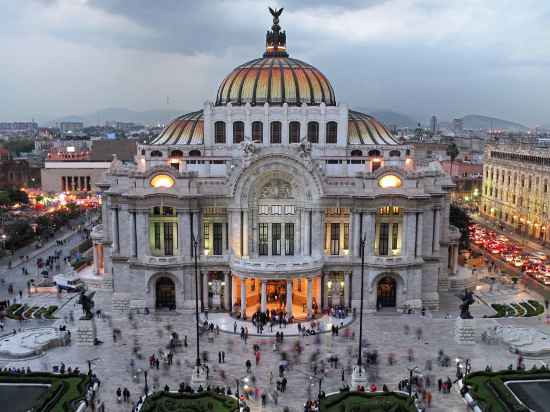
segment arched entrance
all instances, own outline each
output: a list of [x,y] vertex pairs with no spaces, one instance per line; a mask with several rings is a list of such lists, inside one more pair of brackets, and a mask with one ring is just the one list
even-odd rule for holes
[[172,310],[176,308],[175,289],[175,284],[170,278],[166,277],[160,277],[156,283],[156,308],[167,308]]
[[394,278],[388,276],[384,276],[378,283],[377,288],[377,308],[386,307],[396,307],[396,282]]

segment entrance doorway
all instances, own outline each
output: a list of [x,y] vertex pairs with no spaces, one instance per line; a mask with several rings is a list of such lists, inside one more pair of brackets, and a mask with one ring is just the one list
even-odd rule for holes
[[175,284],[170,278],[162,277],[157,280],[156,285],[156,308],[167,308],[173,311],[176,307],[175,292]]
[[377,307],[396,307],[396,282],[392,277],[386,276],[381,279],[378,283],[377,290]]
[[267,299],[266,300],[269,306],[273,308],[284,309],[286,304],[286,284],[287,286],[286,280],[270,280],[272,281],[267,281],[266,288]]

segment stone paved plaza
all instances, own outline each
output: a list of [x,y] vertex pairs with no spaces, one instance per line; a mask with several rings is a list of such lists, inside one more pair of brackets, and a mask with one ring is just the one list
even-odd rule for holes
[[[86,360],[95,359],[94,370],[102,381],[101,397],[106,403],[107,411],[130,411],[131,405],[117,404],[114,392],[118,386],[128,387],[134,401],[143,391],[143,375],[136,380],[130,366],[134,341],[138,340],[143,359],[135,361],[135,368],[146,369],[147,358],[167,345],[169,338],[169,328],[188,338],[189,346],[176,353],[174,364],[171,369],[149,370],[149,384],[158,389],[167,384],[174,390],[181,381],[189,382],[195,351],[194,313],[178,311],[147,315],[135,315],[133,323],[126,318],[109,320],[97,319],[98,338],[104,342],[101,346],[89,347],[77,346],[74,342],[69,346],[50,350],[42,357],[25,361],[0,360],[0,367],[30,367],[34,370],[49,369],[63,361],[66,365],[87,370]],[[365,328],[369,351],[376,348],[381,358],[375,383],[380,387],[383,383],[396,390],[397,382],[408,374],[407,368],[417,365],[423,371],[428,358],[434,360],[432,373],[435,378],[455,377],[454,358],[459,357],[471,359],[473,370],[481,369],[490,363],[497,370],[515,362],[516,357],[502,346],[479,344],[472,346],[460,346],[454,342],[454,319],[457,315],[458,299],[451,294],[442,295],[443,310],[423,317],[419,315],[404,315],[388,312],[366,315]],[[349,384],[351,367],[356,360],[357,340],[342,336],[332,338],[330,333],[324,333],[317,344],[315,337],[287,337],[281,350],[289,353],[291,370],[287,375],[288,388],[286,393],[280,394],[277,406],[268,401],[267,410],[282,410],[283,405],[298,411],[310,392],[314,397],[317,392],[317,380],[311,378],[310,357],[318,349],[321,353],[321,359],[325,359],[326,371],[322,384],[326,392],[337,391],[341,382],[341,367],[332,370],[326,360],[332,353],[338,356],[346,370],[345,379]],[[209,344],[206,334],[201,337],[201,349],[209,353],[211,381],[214,385],[230,385],[235,389],[235,379],[245,375],[245,361],[249,358],[254,365],[253,343],[261,346],[261,362],[252,368],[260,390],[274,391],[280,355],[272,351],[273,337],[251,337],[245,345],[237,335],[222,332]],[[435,387],[432,411],[466,411],[466,406],[455,391],[447,395],[438,394]],[[541,318],[498,320],[503,324],[516,324],[520,326],[533,326],[548,331]],[[111,308],[112,292],[96,291],[96,306],[109,315]],[[65,303],[55,324],[60,325],[72,310],[76,316],[80,314],[80,307],[75,305],[76,299],[68,301],[64,299]],[[439,367],[435,359],[440,348],[453,359],[448,369]],[[489,308],[477,301],[471,309],[479,317]],[[495,319],[476,319],[479,329],[496,324]],[[32,297],[44,304],[57,302],[57,296]],[[299,358],[295,358],[293,347],[298,340],[305,349]],[[120,328],[122,337],[114,344],[112,335],[112,327]],[[221,350],[226,351],[226,364],[217,364],[217,353]],[[397,363],[391,367],[387,363],[388,353],[396,354]],[[415,359],[412,363],[407,360],[408,348],[413,348]],[[358,337],[358,319],[349,326]],[[7,320],[6,330],[19,326],[16,322]],[[548,359],[526,360],[527,367]],[[422,328],[422,339],[416,338],[416,328]],[[68,322],[68,328],[75,332],[77,324]],[[251,409],[259,409],[260,405],[251,400]],[[269,371],[274,375],[273,385],[269,385]],[[28,321],[23,327],[31,327],[34,321]],[[409,325],[410,333],[405,335],[405,325]],[[222,370],[225,374],[225,380],[221,377]]]

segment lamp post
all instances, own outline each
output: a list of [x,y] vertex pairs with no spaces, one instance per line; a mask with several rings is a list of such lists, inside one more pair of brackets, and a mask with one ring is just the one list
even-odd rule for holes
[[413,373],[419,368],[416,366],[412,367],[414,368],[409,368],[409,397],[412,397],[412,383]]
[[199,339],[199,318],[198,299],[199,295],[198,288],[198,242],[193,233],[192,237],[194,256],[195,285],[195,309],[196,331],[196,365],[198,368],[201,364],[200,360]]
[[318,400],[322,399],[321,398],[321,394],[322,390],[321,388],[322,386],[322,382],[323,378],[321,377],[320,377],[318,379]]
[[144,370],[144,393],[147,397],[148,391],[148,382],[147,377],[148,379],[148,374],[147,370]]
[[364,277],[365,255],[365,245],[366,241],[364,235],[360,240],[361,267],[361,286],[360,291],[361,289],[360,302],[360,320],[358,354],[358,362],[357,364],[361,372],[362,368],[362,349],[363,327],[363,317],[364,295]]

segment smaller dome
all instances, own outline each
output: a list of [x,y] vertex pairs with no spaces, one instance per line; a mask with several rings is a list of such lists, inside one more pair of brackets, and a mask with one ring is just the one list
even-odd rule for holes
[[397,141],[385,126],[373,117],[357,111],[349,110],[348,121],[348,144],[353,145],[399,145]]
[[176,118],[167,125],[164,129],[150,144],[155,145],[186,145],[203,144],[204,140],[204,127],[203,110],[189,113]]

